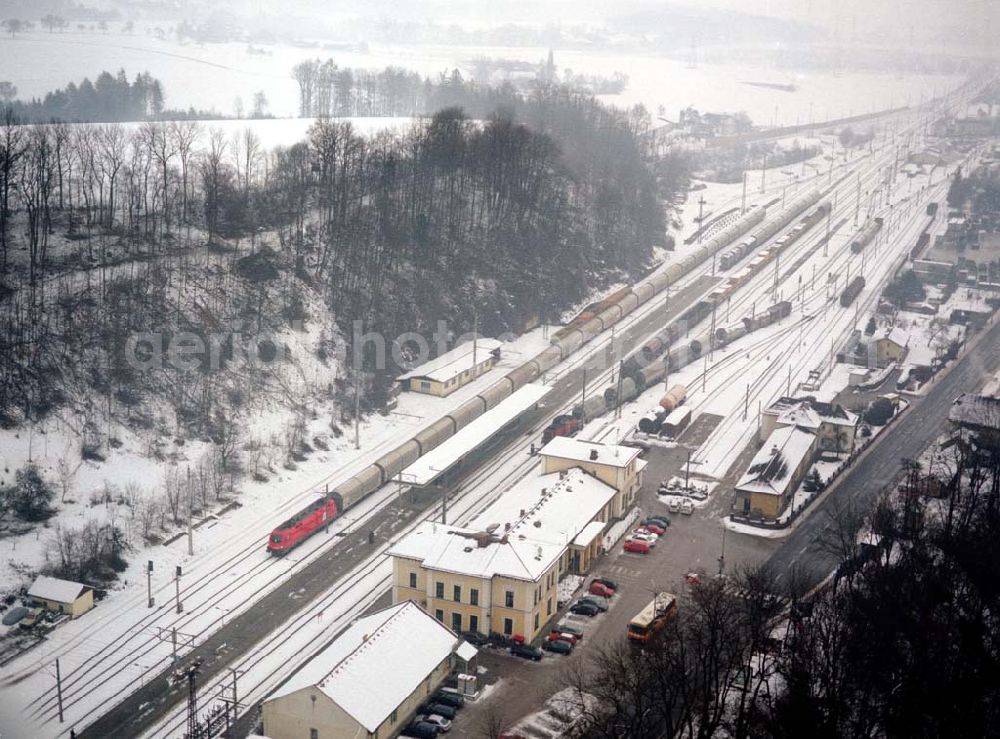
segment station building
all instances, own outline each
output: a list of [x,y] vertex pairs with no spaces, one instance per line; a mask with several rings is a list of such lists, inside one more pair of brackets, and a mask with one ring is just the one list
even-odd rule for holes
[[503,342],[488,338],[478,338],[473,341],[465,342],[429,361],[414,368],[397,378],[397,382],[402,389],[443,397],[448,395],[492,369],[500,359]]
[[558,438],[541,449],[542,473],[517,482],[465,527],[427,522],[395,543],[388,552],[393,561],[393,602],[413,600],[456,632],[472,631],[522,637],[529,642],[539,634],[558,609],[558,582],[566,573],[585,574],[604,547],[604,532],[608,523],[620,517],[638,491],[645,462],[639,459],[637,449]]
[[818,437],[813,431],[795,425],[779,427],[771,433],[764,445],[754,458],[734,489],[733,512],[738,514],[766,520],[776,520],[785,510],[791,501],[798,486],[802,482],[812,463]]

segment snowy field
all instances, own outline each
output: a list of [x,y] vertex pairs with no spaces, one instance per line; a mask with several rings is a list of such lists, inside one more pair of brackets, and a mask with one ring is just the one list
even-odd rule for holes
[[[231,115],[237,95],[248,108],[254,92],[263,89],[270,103],[270,113],[280,117],[294,116],[298,109],[298,87],[289,74],[293,65],[307,58],[332,58],[341,67],[381,69],[392,64],[430,77],[457,68],[469,77],[476,58],[487,57],[542,63],[549,49],[540,47],[372,46],[367,53],[279,45],[262,47],[267,54],[249,54],[245,43],[198,45],[154,38],[141,23],[134,34],[67,31],[56,34],[38,31],[0,38],[0,77],[16,84],[22,97],[39,96],[88,75],[92,79],[102,71],[124,67],[131,77],[145,70],[164,82],[167,107],[194,107]],[[557,50],[554,57],[559,73],[568,68],[579,74],[609,76],[618,70],[628,75],[631,83],[621,96],[603,96],[605,101],[622,107],[642,103],[656,116],[661,105],[667,118],[675,121],[680,110],[689,106],[712,111],[746,111],[758,125],[807,123],[811,115],[819,121],[920,101],[921,93],[943,92],[958,81],[954,77],[857,74],[802,74],[782,81],[796,84],[794,93],[752,86],[741,83],[774,79],[773,70],[740,65],[700,64],[692,70],[684,61],[664,57]]]

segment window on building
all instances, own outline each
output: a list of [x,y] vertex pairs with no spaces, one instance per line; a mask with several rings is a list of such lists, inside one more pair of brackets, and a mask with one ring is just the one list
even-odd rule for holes
[[430,382],[425,381],[421,381],[420,384],[420,389],[424,391],[426,391],[430,389]]
[[470,615],[469,622],[469,630],[472,632],[478,632],[478,615]]
[[395,724],[397,720],[397,710],[393,710],[391,714],[390,715],[390,722],[391,724]]
[[538,601],[538,591],[536,588],[533,592],[533,605],[537,605]]
[[310,728],[310,739],[319,739],[319,733],[317,729],[315,728]]
[[514,608],[514,592],[509,590],[505,592],[505,606],[508,608]]
[[534,616],[534,630],[538,631],[540,619],[540,616],[537,612]]
[[452,620],[451,626],[453,631],[458,632],[462,632],[462,614],[457,612],[453,612],[451,622]]
[[443,582],[435,582],[435,596],[438,598],[444,598],[444,587],[445,587]]
[[461,585],[453,585],[453,600],[456,602],[461,602]]
[[513,620],[509,618],[504,618],[504,634],[509,636],[513,634]]
[[444,611],[440,609],[436,609],[435,611],[435,615],[436,619],[440,622],[444,622]]
[[478,605],[478,589],[472,588],[474,589],[470,589],[470,604],[476,606],[474,605]]
[[417,588],[417,575],[414,571],[409,574],[409,588]]
[[547,614],[549,617],[552,613],[552,601],[551,597],[550,597],[547,602]]

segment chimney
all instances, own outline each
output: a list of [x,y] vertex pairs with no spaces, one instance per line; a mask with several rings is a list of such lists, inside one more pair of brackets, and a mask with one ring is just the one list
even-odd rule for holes
[[598,458],[598,450],[596,449],[591,449],[590,452],[590,457],[589,457],[591,461],[596,461]]
[[504,525],[504,529],[505,533],[510,530],[511,526],[512,525],[508,522],[507,521]]
[[567,475],[567,471],[562,469],[559,473],[559,479],[564,479]]
[[525,509],[521,508],[523,509],[520,509],[519,517],[524,517],[526,513]]

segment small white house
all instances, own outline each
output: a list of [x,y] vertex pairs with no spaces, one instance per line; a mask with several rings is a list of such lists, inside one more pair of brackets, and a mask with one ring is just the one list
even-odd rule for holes
[[93,608],[93,589],[83,584],[46,576],[39,576],[28,591],[28,595],[40,606],[52,611],[68,614],[74,618],[79,616]]

